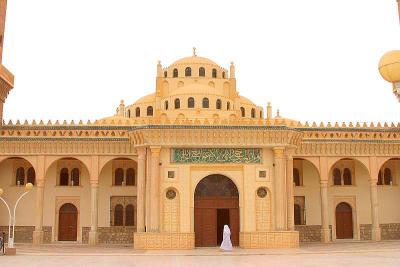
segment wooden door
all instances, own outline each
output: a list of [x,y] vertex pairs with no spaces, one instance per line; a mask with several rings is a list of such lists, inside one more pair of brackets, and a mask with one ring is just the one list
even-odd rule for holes
[[229,208],[230,221],[231,239],[233,246],[239,246],[239,238],[240,226],[239,228],[240,223],[239,210],[238,208],[231,208],[230,210]]
[[217,217],[217,210],[210,208],[205,208],[203,209],[196,209],[195,214],[196,214],[195,219],[195,240],[196,246],[201,246],[205,247],[210,246],[217,246],[217,223],[216,225]]
[[353,226],[352,213],[352,209],[350,205],[346,203],[342,202],[336,208],[336,235],[337,239],[352,239],[353,237]]
[[77,223],[78,213],[76,207],[72,204],[68,203],[63,205],[60,209],[59,213],[59,217],[58,240],[61,241],[77,241]]

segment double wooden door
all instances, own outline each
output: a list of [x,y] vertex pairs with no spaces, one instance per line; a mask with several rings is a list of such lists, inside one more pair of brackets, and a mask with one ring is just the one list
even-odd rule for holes
[[61,241],[77,241],[77,227],[78,215],[77,208],[72,204],[68,203],[63,205],[60,209],[59,214],[58,240]]
[[195,228],[195,244],[199,247],[216,246],[220,245],[222,238],[223,227],[226,223],[230,227],[232,244],[235,246],[239,245],[239,212],[238,197],[202,197],[200,198],[195,198],[194,226]]
[[339,239],[352,239],[353,237],[353,228],[352,209],[350,205],[346,203],[342,202],[336,207],[336,238]]

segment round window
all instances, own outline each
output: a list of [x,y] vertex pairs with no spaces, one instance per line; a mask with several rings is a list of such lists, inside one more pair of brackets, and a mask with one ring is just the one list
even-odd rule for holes
[[173,190],[171,189],[167,191],[166,194],[166,198],[171,200],[175,198],[176,196],[176,192]]
[[257,196],[261,198],[265,198],[267,195],[267,189],[263,187],[260,187],[257,191]]

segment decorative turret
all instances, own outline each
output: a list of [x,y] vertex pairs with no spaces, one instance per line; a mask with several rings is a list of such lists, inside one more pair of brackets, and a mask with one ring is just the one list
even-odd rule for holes
[[124,100],[121,100],[119,107],[117,110],[118,110],[118,116],[123,117],[125,116],[125,107]]
[[267,107],[267,118],[268,120],[272,119],[272,107],[270,102],[268,102]]
[[231,62],[230,69],[230,78],[235,78],[235,69],[234,62]]
[[162,77],[162,67],[161,62],[162,61],[158,60],[157,69],[157,77]]

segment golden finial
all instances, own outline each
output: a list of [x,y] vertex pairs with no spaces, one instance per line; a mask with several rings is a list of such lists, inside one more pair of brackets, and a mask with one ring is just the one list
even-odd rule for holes
[[193,56],[197,56],[196,53],[196,47],[193,47]]

